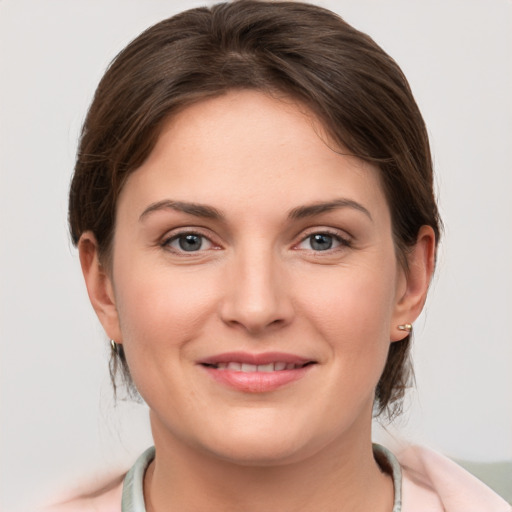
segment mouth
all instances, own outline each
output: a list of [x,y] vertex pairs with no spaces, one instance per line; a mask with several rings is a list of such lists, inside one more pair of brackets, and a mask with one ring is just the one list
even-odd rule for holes
[[267,373],[290,370],[295,370],[317,363],[314,361],[309,361],[303,364],[287,363],[283,361],[272,362],[265,364],[259,364],[259,365],[234,361],[229,362],[211,363],[201,363],[203,366],[217,370],[224,370],[248,373],[259,372]]
[[216,382],[235,390],[246,393],[261,393],[270,392],[301,379],[307,375],[312,367],[316,365],[317,361],[289,354],[270,353],[264,354],[231,353],[214,356],[198,362]]

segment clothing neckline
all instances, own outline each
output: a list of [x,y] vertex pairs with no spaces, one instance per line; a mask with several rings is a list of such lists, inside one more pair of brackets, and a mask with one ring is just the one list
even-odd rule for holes
[[[144,475],[149,465],[153,460],[155,456],[155,448],[152,446],[142,453],[126,475],[123,482],[122,499],[122,512],[146,512],[143,488]],[[395,456],[386,448],[381,445],[373,443],[373,451],[375,459],[383,471],[389,474],[393,478],[394,494],[394,503],[392,512],[401,512],[402,504],[402,473],[400,465]]]

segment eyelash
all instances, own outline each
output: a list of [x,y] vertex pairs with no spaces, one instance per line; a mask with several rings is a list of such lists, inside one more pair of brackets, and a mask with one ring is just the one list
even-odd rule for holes
[[185,256],[185,255],[192,256],[198,253],[204,251],[187,251],[183,249],[174,248],[171,246],[171,242],[178,241],[188,236],[195,236],[200,238],[202,242],[201,247],[204,243],[205,239],[211,246],[218,248],[218,245],[213,242],[209,237],[202,233],[197,231],[191,230],[184,230],[180,232],[175,233],[170,236],[165,238],[160,244],[163,248],[175,253]]
[[339,247],[329,248],[324,251],[320,250],[308,249],[316,254],[324,252],[328,253],[332,253],[334,251],[341,250],[352,247],[352,243],[351,239],[347,236],[343,236],[337,231],[332,230],[328,229],[315,229],[302,238],[300,242],[296,246],[301,244],[316,235],[325,235],[331,237],[338,243],[339,243]]
[[[208,236],[200,232],[192,230],[184,230],[166,238],[160,243],[161,247],[174,253],[184,256],[192,256],[204,251],[219,248]],[[300,240],[298,244],[296,244],[292,247],[296,250],[299,245],[316,235],[322,235],[330,237],[339,244],[339,247],[332,248],[330,247],[324,250],[305,249],[313,252],[316,254],[324,252],[329,253],[346,248],[352,247],[352,242],[349,237],[341,236],[339,232],[327,229],[318,229],[310,232]],[[200,238],[202,242],[201,245],[197,251],[187,251],[184,249],[172,248],[171,243],[179,240],[188,236],[195,236]],[[207,249],[200,250],[205,240],[212,246]]]

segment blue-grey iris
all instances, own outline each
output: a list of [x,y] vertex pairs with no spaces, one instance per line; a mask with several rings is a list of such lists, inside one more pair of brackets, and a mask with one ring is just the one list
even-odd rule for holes
[[181,236],[179,239],[179,245],[182,250],[190,252],[195,251],[200,249],[202,245],[202,237],[198,235],[190,234],[189,235]]
[[333,242],[333,236],[326,234],[316,234],[311,236],[311,241],[310,241],[312,249],[319,251],[327,250],[332,248]]

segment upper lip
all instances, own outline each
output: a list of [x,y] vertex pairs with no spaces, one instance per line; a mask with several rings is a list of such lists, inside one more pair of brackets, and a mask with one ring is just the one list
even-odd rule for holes
[[262,365],[279,362],[289,363],[297,365],[302,365],[316,361],[293,354],[287,353],[273,352],[259,353],[259,354],[244,352],[228,352],[207,357],[198,361],[199,364],[208,365],[215,365],[222,363],[236,362],[255,365]]

